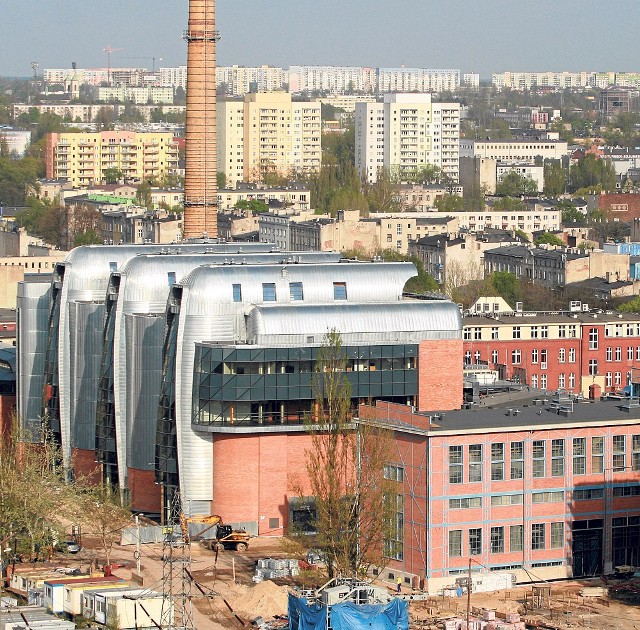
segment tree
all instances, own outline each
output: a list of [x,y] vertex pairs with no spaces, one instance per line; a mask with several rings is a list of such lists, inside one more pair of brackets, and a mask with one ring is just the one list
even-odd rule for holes
[[226,173],[224,172],[219,171],[218,173],[217,171],[217,188],[220,189],[225,189],[226,187],[227,180]]
[[618,306],[617,311],[623,312],[640,313],[640,295]]
[[241,199],[236,202],[233,207],[237,209],[250,211],[255,214],[265,213],[269,211],[269,207],[267,203],[262,200],[255,199],[247,200]]
[[557,203],[557,208],[561,210],[562,216],[562,225],[575,225],[582,226],[586,224],[586,216],[578,210],[576,206],[571,201],[564,199]]
[[435,200],[434,204],[438,211],[447,213],[463,211],[464,207],[464,201],[461,196],[453,194],[445,194]]
[[521,211],[525,209],[526,205],[521,199],[517,199],[509,196],[505,196],[495,200],[493,205],[495,210],[504,211]]
[[556,197],[564,193],[566,186],[566,176],[565,171],[560,161],[552,160],[554,161],[546,161],[544,165],[544,193],[549,196]]
[[538,190],[538,186],[534,179],[528,176],[521,174],[514,170],[505,174],[503,178],[498,184],[496,188],[496,194],[507,196],[529,196],[537,194]]
[[111,167],[104,170],[103,173],[104,179],[107,184],[114,184],[123,178],[124,175],[122,171],[119,169]]
[[522,297],[522,292],[521,285],[516,275],[508,272],[495,272],[488,278],[498,294],[508,302],[510,306],[515,307],[516,302],[521,301]]
[[583,188],[591,190],[598,186],[607,191],[614,189],[616,184],[616,174],[611,160],[600,158],[590,152],[583,158],[571,166],[570,173],[571,183],[575,190]]
[[521,241],[526,242],[530,242],[530,238],[528,234],[521,229],[516,229],[515,231],[515,235],[520,238]]
[[122,529],[131,523],[131,513],[127,508],[122,506],[119,492],[107,485],[100,485],[96,486],[84,486],[78,502],[84,516],[88,522],[88,533],[96,535],[105,554],[105,564],[110,564],[111,554],[114,545],[120,538]]
[[[311,447],[306,452],[306,469],[312,506],[309,524],[314,533],[294,532],[301,540],[320,550],[325,560],[328,576],[353,575],[372,566],[385,566],[385,557],[393,554],[391,532],[399,525],[396,519],[398,495],[393,482],[384,478],[385,465],[391,461],[391,443],[389,430],[363,418],[355,421],[351,412],[351,387],[346,375],[348,363],[339,333],[333,331],[327,334],[318,356],[313,379],[315,402],[307,423],[307,429],[311,436]],[[300,480],[293,480],[294,488],[304,491]]]
[[549,245],[560,247],[565,245],[564,241],[557,236],[548,232],[545,232],[537,238],[534,241],[536,245],[546,244]]
[[135,197],[137,204],[148,209],[151,209],[153,205],[151,193],[151,186],[149,182],[142,182],[137,188]]

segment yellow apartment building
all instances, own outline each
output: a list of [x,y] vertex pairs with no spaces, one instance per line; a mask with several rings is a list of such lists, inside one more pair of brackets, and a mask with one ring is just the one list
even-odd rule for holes
[[319,102],[292,102],[291,95],[285,92],[260,92],[247,94],[242,101],[220,101],[217,108],[218,124],[218,166],[226,174],[226,187],[234,188],[238,181],[260,181],[268,172],[288,176],[297,173],[318,170],[321,163],[321,106]]
[[105,131],[96,133],[51,133],[47,135],[46,154],[46,178],[67,180],[75,187],[91,186],[103,182],[107,168],[121,171],[125,180],[160,180],[167,175],[175,173],[178,166],[178,146],[172,132]]

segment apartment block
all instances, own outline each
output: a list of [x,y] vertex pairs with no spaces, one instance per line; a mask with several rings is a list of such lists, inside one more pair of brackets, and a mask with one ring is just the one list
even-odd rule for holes
[[[62,103],[50,102],[39,104],[13,104],[12,109],[14,118],[33,109],[37,110],[40,114],[47,113],[52,113],[75,122],[92,123],[101,110],[106,108],[112,112],[115,119],[124,111],[125,106],[123,103],[95,104]],[[186,106],[178,105],[147,105],[145,100],[145,104],[139,104],[134,107],[148,123],[150,119],[152,111],[168,114],[184,114]]]
[[259,181],[265,174],[274,173],[285,175],[310,172],[319,169],[321,162],[321,103],[293,102],[289,93],[282,92],[248,93],[242,101],[220,101],[218,105],[218,163],[225,174],[227,187],[234,188],[239,181]]
[[384,103],[357,103],[355,115],[355,129],[356,137],[355,162],[359,173],[371,183],[376,183],[379,169],[384,168],[402,178],[403,174],[414,172],[427,165],[439,166],[451,180],[457,182],[459,178],[459,137],[460,105],[456,103],[433,103],[430,94],[390,94],[385,96]]
[[315,66],[289,66],[289,91],[293,93],[308,92],[325,92],[331,94],[340,94],[356,92],[372,93],[376,90],[377,80],[377,72],[375,68],[361,67]]
[[112,67],[110,68],[79,68],[45,69],[43,73],[44,82],[50,84],[65,84],[73,81],[79,84],[86,84],[97,86],[103,83],[134,85],[139,85],[144,83],[146,76],[150,74],[147,68],[132,68]]
[[174,88],[170,86],[141,86],[141,87],[122,85],[115,86],[101,87],[96,88],[97,99],[100,101],[111,102],[131,102],[138,105],[143,105],[149,103],[159,103],[172,104],[174,99]]
[[431,92],[456,91],[460,86],[460,70],[452,69],[402,68],[378,68],[378,93],[407,92]]
[[178,147],[172,132],[151,132],[107,131],[96,133],[50,133],[47,137],[45,160],[46,164],[46,178],[51,179],[63,179],[72,183],[74,187],[88,186],[103,182],[106,169],[115,169],[122,172],[125,179],[136,180],[160,179],[174,172],[178,166]]
[[235,66],[220,66],[216,68],[216,83],[219,91],[229,96],[243,96],[250,92],[260,92],[285,90],[288,82],[289,73],[282,68],[265,65],[258,67]]

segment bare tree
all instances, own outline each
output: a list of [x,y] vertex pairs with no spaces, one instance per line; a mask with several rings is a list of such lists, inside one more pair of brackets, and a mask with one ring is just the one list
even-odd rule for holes
[[313,383],[315,402],[307,424],[307,429],[311,435],[311,448],[306,451],[307,484],[295,479],[291,489],[304,497],[306,488],[310,496],[311,515],[307,528],[314,533],[292,531],[309,546],[319,549],[324,557],[329,577],[365,572],[372,566],[385,566],[385,545],[394,526],[392,503],[387,499],[392,493],[392,486],[384,477],[384,466],[389,462],[392,442],[390,432],[385,428],[353,417],[351,406],[351,385],[346,375],[347,361],[339,333],[333,331],[327,334],[317,360]]

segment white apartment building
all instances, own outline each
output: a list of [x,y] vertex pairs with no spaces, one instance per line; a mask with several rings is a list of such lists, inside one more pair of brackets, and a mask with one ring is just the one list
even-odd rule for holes
[[187,77],[187,65],[174,67],[163,67],[158,70],[159,80],[159,84],[162,86],[170,86],[174,88],[180,87],[186,91]]
[[376,182],[379,168],[384,168],[402,178],[402,174],[417,170],[428,164],[439,166],[454,182],[459,180],[459,133],[460,103],[433,103],[430,94],[387,94],[383,103],[357,103],[355,114],[355,163],[359,173],[371,183]]
[[76,81],[80,84],[87,84],[97,86],[110,81],[113,84],[139,85],[145,81],[145,77],[151,73],[145,68],[125,68],[114,67],[110,68],[78,68],[46,69],[43,71],[44,83],[53,84],[57,83],[64,84],[72,81]]
[[365,67],[312,66],[289,66],[289,89],[290,93],[309,92],[325,92],[331,94],[340,94],[353,92],[374,93],[377,84],[376,69]]
[[640,87],[640,73],[634,72],[630,73],[604,72],[589,72],[585,71],[579,72],[507,72],[492,74],[492,84],[497,89],[527,90],[540,87],[558,89],[574,88],[583,89],[594,87],[603,89],[611,86],[634,87]]
[[170,86],[153,86],[137,87],[125,85],[101,87],[96,88],[97,96],[97,100],[105,102],[130,102],[140,105],[150,103],[154,103],[173,104],[174,98],[174,88]]
[[478,88],[480,83],[480,75],[477,73],[464,73],[462,80],[462,85],[465,87],[474,88]]
[[248,93],[242,101],[219,101],[217,111],[218,147],[218,166],[225,173],[227,187],[233,188],[238,181],[259,181],[267,172],[276,172],[282,175],[292,175],[298,172],[307,172],[319,169],[321,162],[321,105],[316,102],[292,102],[291,95],[285,92]]
[[288,82],[288,72],[282,68],[265,65],[258,67],[247,67],[234,65],[234,66],[216,68],[216,81],[218,89],[224,87],[224,93],[231,96],[242,96],[250,92],[260,92],[285,90]]
[[464,139],[460,140],[460,157],[477,157],[506,162],[532,162],[537,158],[559,160],[568,153],[568,145],[566,141],[545,139],[506,139],[502,140],[494,139],[478,140]]
[[376,97],[372,95],[333,95],[325,97],[318,97],[311,99],[323,104],[327,104],[351,114],[355,112],[356,104],[360,102],[376,102]]
[[379,93],[410,92],[431,92],[456,91],[460,85],[460,70],[448,69],[402,68],[378,68],[378,75],[377,88]]

